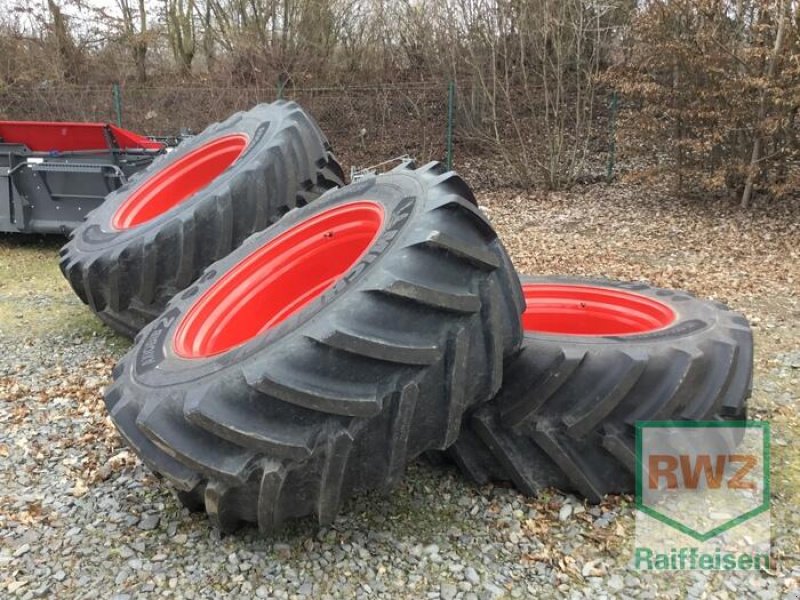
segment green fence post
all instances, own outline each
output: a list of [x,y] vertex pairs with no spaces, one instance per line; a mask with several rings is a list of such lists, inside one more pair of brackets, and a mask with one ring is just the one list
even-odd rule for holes
[[277,99],[279,100],[283,99],[283,93],[285,85],[285,82],[283,82],[281,77],[279,76],[277,83],[276,88]]
[[609,149],[607,167],[607,181],[610,182],[613,178],[615,164],[616,142],[616,119],[618,108],[618,95],[616,89],[612,93],[610,101],[609,130]]
[[122,125],[122,107],[121,92],[119,83],[114,83],[112,87],[112,93],[114,106],[116,117],[117,124],[120,128]]
[[448,99],[447,122],[446,145],[446,162],[448,170],[452,169],[453,165],[453,138],[455,91],[455,82],[450,79],[448,87]]

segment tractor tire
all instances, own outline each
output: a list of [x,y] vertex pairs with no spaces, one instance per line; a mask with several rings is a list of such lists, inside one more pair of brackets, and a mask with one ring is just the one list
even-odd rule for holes
[[162,156],[105,199],[73,233],[61,252],[60,269],[78,296],[100,319],[119,333],[131,337],[162,312],[169,298],[195,281],[207,266],[229,254],[253,233],[265,229],[291,209],[309,203],[329,189],[343,185],[345,177],[317,123],[295,102],[280,101],[235,114],[181,143],[175,150]]
[[106,406],[123,437],[150,468],[172,482],[189,508],[204,508],[218,527],[229,531],[244,522],[257,523],[262,532],[272,532],[288,519],[315,515],[321,525],[331,523],[344,500],[361,490],[389,489],[400,481],[407,462],[428,449],[444,449],[457,439],[464,411],[493,397],[501,386],[504,359],[516,352],[521,341],[520,315],[524,306],[519,283],[504,249],[462,179],[435,162],[419,169],[406,165],[327,194],[312,205],[292,211],[273,227],[254,235],[228,257],[210,266],[195,284],[172,300],[163,314],[140,333],[135,345],[115,369],[115,381],[106,394]]
[[[473,482],[510,481],[524,494],[535,495],[542,489],[551,487],[578,493],[596,504],[608,493],[634,492],[635,454],[635,424],[643,420],[746,420],[746,403],[752,389],[753,337],[746,319],[719,303],[699,300],[686,293],[651,287],[645,284],[570,278],[521,278],[527,305],[523,318],[524,339],[521,351],[507,366],[503,388],[495,399],[473,411],[465,420],[460,438],[446,453]],[[729,446],[739,440],[720,438]]]

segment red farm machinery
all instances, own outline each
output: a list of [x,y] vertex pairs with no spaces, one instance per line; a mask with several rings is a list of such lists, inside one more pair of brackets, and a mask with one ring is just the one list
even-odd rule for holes
[[165,152],[165,144],[110,124],[94,123],[0,121],[0,232],[45,233],[67,234],[79,224],[89,212],[101,204],[107,194],[123,185],[130,176],[146,167],[159,155]]

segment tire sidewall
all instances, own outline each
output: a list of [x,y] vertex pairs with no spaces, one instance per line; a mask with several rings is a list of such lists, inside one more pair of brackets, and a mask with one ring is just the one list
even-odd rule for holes
[[[258,161],[271,146],[271,141],[283,129],[282,124],[288,114],[299,108],[293,103],[283,103],[279,105],[260,105],[244,113],[238,113],[221,123],[212,125],[196,136],[184,141],[174,150],[159,157],[147,168],[139,173],[125,185],[110,194],[102,204],[88,215],[85,223],[74,232],[73,241],[79,250],[90,251],[128,243],[132,240],[150,234],[155,235],[171,222],[195,211],[197,206],[214,198],[228,187],[236,185],[236,181]],[[210,183],[163,213],[138,225],[124,229],[116,229],[112,224],[114,216],[122,204],[152,177],[193,151],[219,138],[242,133],[248,138],[247,145],[240,156]]]
[[[377,180],[373,178],[326,194],[310,205],[290,211],[275,225],[250,237],[233,253],[209,267],[195,283],[174,298],[161,316],[146,327],[129,355],[130,361],[129,373],[131,381],[148,388],[159,388],[219,378],[229,371],[239,372],[251,360],[269,360],[268,352],[288,352],[293,341],[304,336],[304,332],[315,323],[328,321],[339,311],[345,297],[371,289],[370,279],[380,276],[382,270],[377,267],[392,254],[392,250],[412,234],[416,217],[425,210],[424,190],[417,179],[398,173]],[[173,348],[175,332],[182,318],[199,298],[238,263],[273,239],[307,219],[328,209],[356,201],[375,201],[384,208],[384,220],[380,234],[370,248],[334,285],[301,310],[269,330],[230,350],[208,358],[186,359],[176,355]]]

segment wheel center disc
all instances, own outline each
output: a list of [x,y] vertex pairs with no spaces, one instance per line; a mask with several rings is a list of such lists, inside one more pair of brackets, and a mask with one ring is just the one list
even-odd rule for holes
[[112,225],[118,230],[128,229],[142,224],[168,211],[208,185],[239,158],[248,143],[248,136],[241,134],[234,134],[215,139],[191,151],[184,156],[151,175],[126,199],[113,216]]
[[606,288],[580,285],[548,284],[523,284],[523,289],[526,305],[522,318],[524,331],[529,332],[590,336],[598,336],[640,334],[665,328],[674,322],[677,317],[674,311],[665,304],[639,294]]
[[244,343],[280,323],[302,309],[330,288],[366,254],[382,231],[384,212],[381,205],[368,201],[355,201],[326,210],[298,223],[240,261],[226,274],[206,291],[189,309],[177,328],[173,344],[176,354],[184,358],[202,358],[219,354]]

